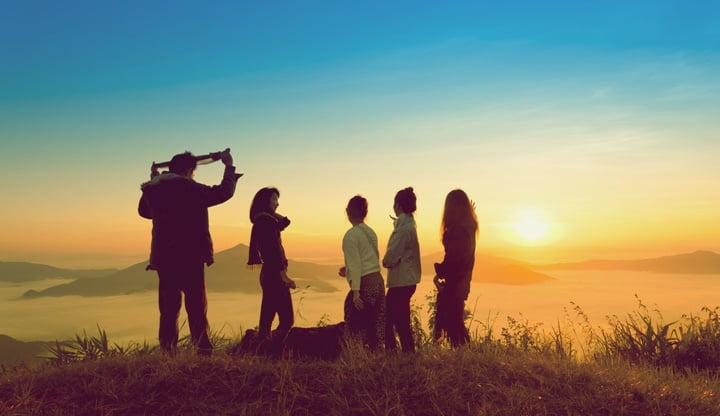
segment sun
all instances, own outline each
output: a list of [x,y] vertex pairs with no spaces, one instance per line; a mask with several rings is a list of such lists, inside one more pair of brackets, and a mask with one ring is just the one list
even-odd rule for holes
[[511,223],[511,227],[522,240],[527,243],[539,243],[546,237],[547,237],[550,230],[550,226],[540,213],[532,211],[523,211],[518,213],[515,220]]

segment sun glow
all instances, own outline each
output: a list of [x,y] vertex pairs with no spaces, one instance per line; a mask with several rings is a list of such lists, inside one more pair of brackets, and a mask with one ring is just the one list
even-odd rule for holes
[[512,228],[519,237],[526,243],[539,243],[546,237],[547,237],[550,230],[550,226],[541,213],[534,211],[520,211],[511,225]]

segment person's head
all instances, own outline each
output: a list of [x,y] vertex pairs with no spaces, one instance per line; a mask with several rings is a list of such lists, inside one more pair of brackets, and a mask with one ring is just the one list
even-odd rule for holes
[[416,195],[415,195],[412,187],[408,187],[401,190],[396,193],[394,201],[394,210],[396,215],[403,213],[411,215],[416,211]]
[[351,223],[356,224],[363,222],[367,215],[368,211],[368,203],[366,199],[359,195],[357,195],[350,199],[346,208],[346,212],[347,216]]
[[478,230],[478,221],[475,213],[475,209],[473,203],[469,199],[466,193],[460,189],[456,189],[449,192],[445,200],[441,229],[442,235],[451,227],[458,226],[470,229],[476,234]]
[[177,174],[183,176],[187,177],[192,178],[192,177],[197,166],[196,157],[191,153],[186,151],[186,152],[174,155],[171,160],[169,166],[169,172]]
[[274,213],[279,205],[278,199],[280,195],[279,190],[273,187],[266,187],[259,190],[255,195],[252,202],[249,215],[251,221],[254,221],[255,216],[261,212]]

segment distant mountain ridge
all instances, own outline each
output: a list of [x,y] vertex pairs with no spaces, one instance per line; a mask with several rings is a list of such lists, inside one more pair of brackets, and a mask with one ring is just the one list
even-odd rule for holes
[[[100,278],[79,278],[69,283],[56,285],[40,291],[30,290],[23,294],[21,298],[30,299],[45,296],[65,296],[69,295],[90,296],[108,296],[130,294],[153,290],[157,289],[157,275],[155,271],[146,271],[147,262],[142,262]],[[260,293],[261,289],[258,281],[259,277],[259,269],[251,270],[246,265],[247,261],[248,247],[242,244],[215,254],[215,262],[212,266],[205,268],[206,286],[209,291],[237,291],[245,293]],[[309,287],[313,290],[321,292],[333,292],[338,290],[326,281],[340,279],[337,275],[338,266],[326,266],[289,260],[288,275],[295,280],[299,288]]]
[[636,260],[591,260],[579,262],[561,263],[531,266],[533,269],[540,270],[616,270],[639,271],[678,274],[720,274],[720,254],[709,251],[700,250],[691,253]]
[[[480,283],[490,283],[514,285],[536,284],[554,280],[552,276],[542,273],[547,270],[622,270],[685,274],[720,274],[720,254],[709,251],[698,251],[691,253],[636,260],[600,260],[534,265],[525,262],[476,253],[473,281]],[[155,272],[145,270],[146,262],[136,264],[124,269],[78,270],[63,269],[45,265],[19,262],[0,262],[0,281],[18,282],[65,277],[76,278],[73,282],[52,286],[41,291],[29,290],[21,298],[30,299],[45,296],[113,296],[155,290],[157,285]],[[259,271],[246,268],[248,246],[241,244],[229,249],[216,253],[216,263],[206,269],[206,284],[209,291],[237,291],[245,293],[261,293],[258,278]],[[338,290],[331,282],[340,279],[337,275],[338,265],[320,265],[289,260],[289,275],[296,280],[300,288],[307,287],[318,292],[334,292]],[[434,274],[434,263],[442,261],[443,253],[439,252],[421,257],[423,273],[426,277]]]
[[[142,262],[121,270],[114,270],[102,277],[90,277],[82,276],[71,282],[52,286],[43,290],[29,290],[22,295],[23,300],[47,296],[55,297],[72,295],[87,296],[110,296],[137,293],[157,289],[157,277],[155,271],[146,271],[147,262]],[[246,267],[248,248],[245,244],[241,244],[232,248],[216,253],[214,264],[206,269],[206,286],[209,291],[237,291],[245,293],[260,293],[261,289],[258,282],[259,270],[253,270]],[[519,285],[541,283],[555,278],[530,269],[527,264],[519,261],[478,254],[473,275],[473,282]],[[331,283],[342,280],[337,274],[339,265],[320,265],[312,263],[289,260],[288,275],[295,280],[300,288],[308,287],[312,290],[322,292],[333,292],[339,290]],[[434,271],[433,263],[442,261],[443,253],[439,252],[421,258],[424,275],[432,275]],[[50,269],[61,270],[50,266],[45,266]]]
[[[556,279],[551,276],[532,270],[527,263],[521,261],[475,253],[475,264],[473,271],[472,281],[479,283],[490,283],[512,285],[521,285],[536,284],[554,280]],[[443,252],[439,252],[424,256],[421,258],[421,265],[424,275],[434,275],[434,263],[442,261],[444,256]]]
[[47,265],[27,262],[8,262],[0,261],[0,281],[16,283],[58,278],[95,278],[109,275],[118,271],[117,269],[67,269],[55,267]]
[[30,342],[23,342],[6,335],[0,334],[0,365],[11,365],[19,362],[34,363],[43,361],[40,355],[48,352],[48,347],[54,343],[36,341]]

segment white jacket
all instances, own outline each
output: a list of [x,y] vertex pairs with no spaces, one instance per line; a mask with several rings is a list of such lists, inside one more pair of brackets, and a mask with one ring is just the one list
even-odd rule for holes
[[377,237],[374,231],[365,223],[360,223],[349,229],[345,234],[342,245],[344,255],[346,271],[346,277],[352,290],[359,290],[361,283],[361,277],[376,272],[380,272],[379,256],[377,248]]
[[382,262],[384,267],[388,268],[387,288],[417,285],[420,281],[421,275],[421,266],[418,237],[417,238],[416,224],[413,216],[403,213],[398,218],[394,224],[394,229],[389,240],[387,250]]

